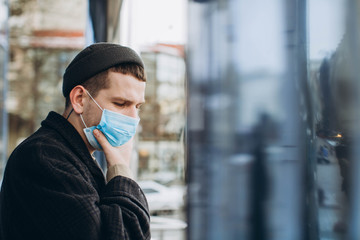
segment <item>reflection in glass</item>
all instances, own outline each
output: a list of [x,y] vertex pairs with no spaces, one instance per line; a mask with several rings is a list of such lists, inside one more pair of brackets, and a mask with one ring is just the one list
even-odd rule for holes
[[360,116],[359,41],[359,1],[323,0],[308,0],[270,1],[194,1],[190,5],[189,48],[188,117],[187,121],[188,127],[189,201],[189,239],[360,239],[360,161],[356,161],[360,155]]
[[321,1],[309,0],[310,52],[309,56],[310,80],[310,87],[312,91],[312,95],[314,114],[314,122],[316,135],[315,142],[316,170],[317,178],[318,219],[319,237],[330,239],[343,239],[347,233],[347,218],[346,213],[349,208],[349,170],[352,144],[351,140],[353,115],[352,102],[355,98],[353,90],[348,51],[348,37],[345,33],[345,3],[341,1]]
[[286,4],[281,1],[194,1],[190,4],[189,51],[188,120],[189,208],[189,239],[302,239],[303,226],[303,210],[302,205],[306,197],[301,186],[304,157],[303,134],[306,124],[305,100],[301,102],[302,93],[295,88],[300,78],[307,75],[304,42],[305,15],[303,3],[296,6],[294,0]]

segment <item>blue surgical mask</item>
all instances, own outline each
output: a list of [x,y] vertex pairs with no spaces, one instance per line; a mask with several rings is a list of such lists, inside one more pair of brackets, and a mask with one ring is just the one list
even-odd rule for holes
[[102,150],[102,148],[98,142],[93,134],[94,129],[99,129],[105,136],[110,144],[115,147],[121,146],[127,142],[135,135],[137,126],[140,120],[139,118],[134,118],[102,108],[101,107],[90,94],[87,90],[86,92],[91,98],[102,111],[102,115],[100,123],[96,126],[87,127],[83,118],[80,113],[80,117],[85,127],[83,130],[87,139],[91,146],[98,150]]

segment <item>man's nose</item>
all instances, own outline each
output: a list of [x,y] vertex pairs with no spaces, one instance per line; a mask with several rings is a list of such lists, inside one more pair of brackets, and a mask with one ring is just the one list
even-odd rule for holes
[[125,114],[130,117],[137,118],[139,117],[138,113],[138,109],[135,107],[131,107],[128,109],[127,110]]

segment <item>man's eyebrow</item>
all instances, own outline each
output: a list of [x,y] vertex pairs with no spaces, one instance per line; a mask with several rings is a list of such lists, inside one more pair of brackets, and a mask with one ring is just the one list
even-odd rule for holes
[[123,97],[113,97],[110,99],[114,100],[123,101],[132,101]]
[[[131,102],[129,103],[135,102],[131,100],[123,97],[112,97],[112,100],[114,101],[118,101]],[[144,101],[142,101],[136,104],[144,104],[145,103],[145,99]]]

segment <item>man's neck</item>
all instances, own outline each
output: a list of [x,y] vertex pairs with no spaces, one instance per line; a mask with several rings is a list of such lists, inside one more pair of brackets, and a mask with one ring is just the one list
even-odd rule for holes
[[83,140],[88,150],[91,155],[95,152],[95,150],[89,143],[83,131],[84,127],[83,128],[82,123],[79,116],[72,110],[74,109],[66,109],[62,115],[69,123],[73,125],[73,126],[77,131]]

